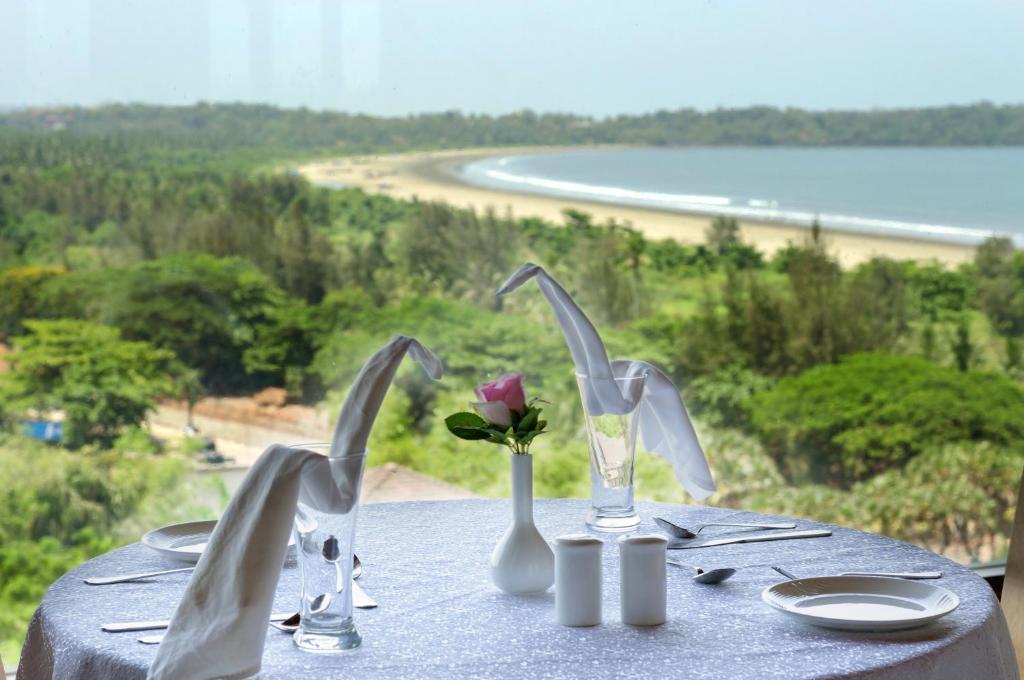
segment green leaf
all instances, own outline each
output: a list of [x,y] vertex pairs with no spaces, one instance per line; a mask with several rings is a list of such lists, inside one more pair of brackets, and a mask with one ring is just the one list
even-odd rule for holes
[[535,427],[541,410],[534,407],[530,407],[525,415],[520,422],[517,428],[515,428],[516,432],[523,433],[532,431]]
[[518,430],[521,421],[524,417],[516,411],[510,409],[511,429],[513,432]]
[[485,428],[489,426],[486,420],[477,414],[470,412],[458,412],[449,416],[444,420],[449,429],[456,427]]
[[455,436],[461,439],[471,441],[489,439],[490,435],[482,430],[473,428],[457,428],[449,428],[451,433]]
[[483,431],[487,432],[488,441],[500,444],[508,444],[508,437],[504,431],[499,430],[492,428],[487,428]]
[[461,412],[450,415],[445,419],[445,423],[450,432],[454,435],[465,440],[483,440],[487,439],[491,436],[488,431],[490,425],[483,418],[476,414],[468,412]]

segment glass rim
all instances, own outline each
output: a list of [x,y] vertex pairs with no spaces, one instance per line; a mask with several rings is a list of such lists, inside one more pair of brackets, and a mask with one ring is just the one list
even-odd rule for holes
[[[290,448],[310,450],[321,449],[328,449],[332,446],[332,442],[303,442],[305,443],[290,444],[286,445]],[[335,457],[338,458],[350,458],[365,457],[368,452],[366,448],[360,451],[349,453]]]
[[635,376],[615,377],[592,377],[582,373],[576,372],[576,378],[594,381],[604,381],[627,382],[639,380],[646,380],[647,375],[643,374]]

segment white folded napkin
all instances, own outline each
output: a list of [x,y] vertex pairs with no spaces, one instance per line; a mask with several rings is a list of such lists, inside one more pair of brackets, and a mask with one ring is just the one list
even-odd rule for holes
[[[594,415],[630,413],[640,404],[639,422],[644,448],[664,458],[672,464],[676,477],[688,492],[697,499],[704,499],[716,490],[708,464],[678,390],[665,374],[647,362],[632,360],[610,361],[602,341],[594,326],[567,292],[540,266],[526,262],[497,291],[496,296],[503,296],[516,290],[533,277],[556,314],[579,374],[591,378],[583,382],[588,410]],[[646,376],[641,390],[638,386],[625,393],[613,379]]]
[[354,456],[364,453],[372,425],[398,366],[407,351],[435,381],[442,376],[442,365],[434,354],[412,337],[396,336],[365,363],[344,401],[337,423],[329,456],[276,444],[265,451],[249,471],[218,522],[190,580],[147,675],[158,680],[198,680],[247,677],[259,672],[272,606],[300,494],[303,502],[325,512],[347,512],[357,503],[363,464],[352,464]]

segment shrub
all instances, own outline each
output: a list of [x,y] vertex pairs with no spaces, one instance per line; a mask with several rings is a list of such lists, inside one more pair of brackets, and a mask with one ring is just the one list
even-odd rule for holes
[[[787,488],[774,462],[766,454],[757,440],[736,430],[727,428],[711,429],[700,427],[698,432],[718,487],[716,494],[709,499],[709,503],[728,507],[750,507],[751,498],[767,491]],[[766,511],[782,511],[770,508]]]
[[100,539],[84,533],[81,545],[65,546],[50,537],[37,541],[19,540],[0,544],[0,654],[6,660],[17,660],[19,650],[28,622],[51,583],[68,571],[87,559],[111,549],[115,546],[107,539]]
[[773,380],[741,366],[733,365],[693,380],[686,390],[687,404],[693,414],[701,417],[711,425],[737,427],[744,426],[747,421],[747,404],[754,394],[769,389],[773,384]]
[[796,487],[780,484],[754,489],[741,501],[744,507],[765,512],[806,517],[897,537],[962,559],[993,560],[1005,555],[1013,522],[1017,488],[1024,459],[1024,451],[979,444],[936,445],[910,461],[904,469],[888,471],[844,490],[815,484]]
[[49,585],[68,570],[86,560],[138,537],[143,530],[171,522],[209,514],[209,510],[196,507],[197,487],[185,477],[186,461],[172,456],[155,457],[86,448],[74,452],[18,437],[0,435],[0,652],[5,660],[16,659],[28,621]]
[[952,546],[961,549],[977,560],[987,548],[990,552],[986,558],[991,559],[1005,552],[1014,517],[1017,489],[1024,460],[1024,450],[994,447],[989,443],[936,445],[911,460],[903,470],[891,470],[853,488],[856,506],[869,515],[862,527],[944,550]]
[[686,269],[702,264],[709,268],[715,256],[704,246],[693,247],[684,245],[673,238],[647,242],[646,252],[649,264],[655,271],[672,273],[676,274],[685,273]]
[[794,377],[781,380],[774,389],[753,396],[750,404],[752,424],[788,481],[844,486],[903,465],[927,447],[937,444],[968,441],[1010,445],[1024,433],[1024,390],[1004,375],[958,371],[936,365],[921,358],[878,354],[862,354],[849,357],[838,364],[819,366]]

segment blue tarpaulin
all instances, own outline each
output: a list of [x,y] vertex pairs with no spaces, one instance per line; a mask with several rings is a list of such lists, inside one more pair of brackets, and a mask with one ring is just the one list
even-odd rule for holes
[[61,441],[63,434],[63,423],[52,422],[39,420],[31,420],[22,422],[23,434],[30,438],[50,442],[57,442]]

